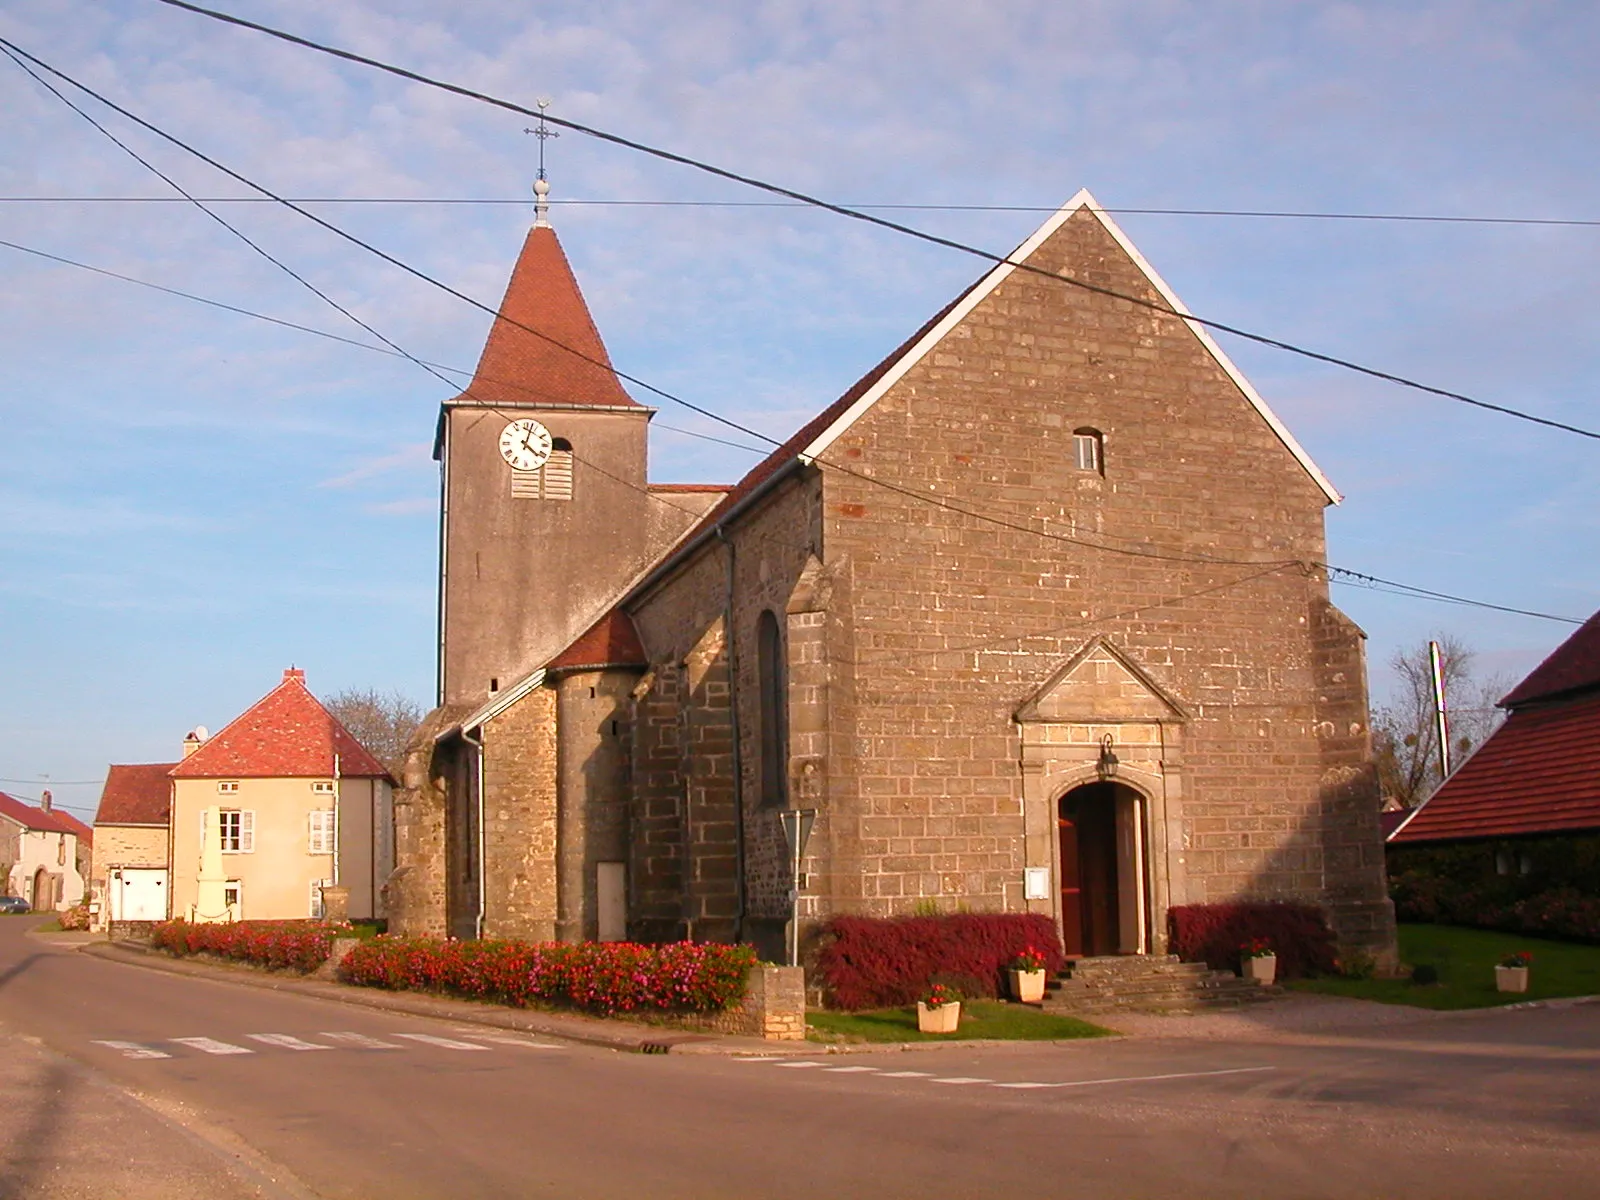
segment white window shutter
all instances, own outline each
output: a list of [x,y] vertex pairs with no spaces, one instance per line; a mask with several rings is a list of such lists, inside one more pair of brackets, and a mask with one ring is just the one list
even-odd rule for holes
[[245,853],[253,852],[253,838],[254,816],[253,810],[245,810],[240,813],[239,851]]

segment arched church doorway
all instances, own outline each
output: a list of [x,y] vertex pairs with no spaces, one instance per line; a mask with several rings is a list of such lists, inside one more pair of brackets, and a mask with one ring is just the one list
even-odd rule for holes
[[1058,802],[1058,839],[1063,947],[1069,957],[1143,953],[1147,947],[1147,903],[1144,802],[1142,795],[1124,784],[1107,781],[1082,785],[1066,792]]

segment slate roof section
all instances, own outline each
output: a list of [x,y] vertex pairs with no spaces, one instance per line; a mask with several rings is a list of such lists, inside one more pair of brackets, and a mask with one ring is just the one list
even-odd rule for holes
[[95,826],[108,825],[165,826],[169,821],[171,794],[171,772],[178,763],[154,763],[150,764],[114,764],[109,767],[95,819]]
[[1389,839],[1396,844],[1600,830],[1600,697],[1600,693],[1564,704],[1517,710]]
[[550,672],[611,667],[646,667],[649,661],[631,618],[618,609],[613,609],[581,635],[568,647],[547,664],[545,670]]
[[554,229],[536,225],[528,234],[488,337],[472,382],[453,403],[496,405],[505,404],[642,408],[623,389]]
[[387,770],[319,703],[306,687],[303,671],[290,668],[279,685],[200,746],[170,771],[171,778],[333,778],[336,753],[341,777],[392,779]]
[[86,844],[92,842],[92,830],[70,814],[56,809],[46,812],[4,792],[0,792],[0,817],[5,817],[30,830],[73,834]]
[[1499,702],[1502,707],[1513,708],[1537,701],[1546,701],[1592,688],[1600,688],[1600,613],[1598,611]]

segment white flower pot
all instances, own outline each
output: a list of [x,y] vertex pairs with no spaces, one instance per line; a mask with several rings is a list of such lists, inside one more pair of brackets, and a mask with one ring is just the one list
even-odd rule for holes
[[1262,955],[1245,959],[1246,976],[1262,986],[1271,986],[1275,981],[1277,962],[1276,955]]
[[1046,973],[1043,969],[1031,970],[1010,969],[1008,973],[1012,995],[1022,1003],[1040,1003],[1044,995],[1046,983]]
[[954,1033],[958,1029],[961,1005],[959,1001],[954,1001],[932,1008],[919,1000],[917,1006],[919,1031],[926,1033],[945,1034]]
[[1529,967],[1509,967],[1497,965],[1495,969],[1497,990],[1501,992],[1512,993],[1524,993],[1528,990],[1529,976]]

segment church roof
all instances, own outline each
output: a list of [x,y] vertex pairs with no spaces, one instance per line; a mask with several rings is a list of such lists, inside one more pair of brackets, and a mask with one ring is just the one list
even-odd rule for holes
[[1499,702],[1502,707],[1512,708],[1600,686],[1600,612],[1596,612]]
[[333,778],[337,756],[338,774],[344,777],[392,779],[387,769],[348,732],[306,688],[304,670],[289,668],[278,686],[205,742],[169,772],[173,778]]
[[113,765],[109,767],[95,818],[95,825],[140,825],[159,826],[168,824],[171,792],[170,772],[179,764],[173,763]]
[[649,661],[631,618],[618,609],[612,609],[546,665],[546,671],[554,671],[623,666],[647,666]]
[[554,229],[536,224],[528,234],[487,339],[475,375],[456,403],[617,407],[642,408],[623,389]]

